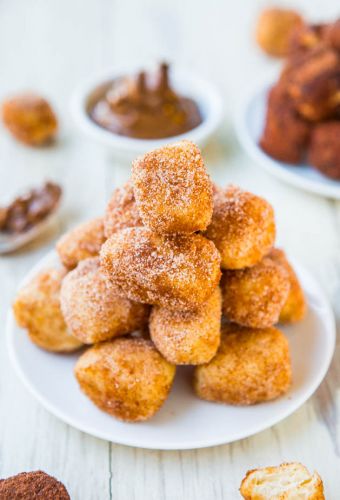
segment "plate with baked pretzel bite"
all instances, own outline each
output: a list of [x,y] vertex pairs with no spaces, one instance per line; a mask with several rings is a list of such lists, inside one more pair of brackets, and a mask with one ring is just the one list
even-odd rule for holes
[[303,23],[292,31],[285,59],[280,73],[267,77],[248,90],[236,117],[236,126],[240,142],[259,166],[280,179],[305,190],[331,198],[340,199],[340,19],[333,22],[315,25]]
[[72,229],[60,238],[55,249],[30,272],[18,290],[8,320],[8,344],[12,361],[20,378],[41,404],[60,419],[85,432],[116,443],[154,449],[191,449],[231,442],[251,435],[272,426],[296,410],[312,395],[326,374],[334,351],[335,333],[333,314],[326,297],[309,273],[275,246],[276,228],[274,210],[265,199],[232,185],[221,187],[212,183],[200,150],[194,143],[184,140],[149,152],[133,161],[130,181],[114,190],[104,214]]

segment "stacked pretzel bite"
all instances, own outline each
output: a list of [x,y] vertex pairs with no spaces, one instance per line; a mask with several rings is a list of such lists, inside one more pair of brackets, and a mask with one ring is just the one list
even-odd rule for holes
[[196,395],[205,400],[229,404],[248,405],[274,399],[287,391],[291,383],[291,366],[288,342],[282,332],[274,326],[279,322],[289,323],[301,320],[305,313],[305,300],[298,279],[282,251],[275,248],[275,223],[273,209],[264,199],[233,186],[223,189],[212,185],[199,148],[189,141],[182,141],[147,153],[133,162],[131,181],[114,191],[103,217],[84,224],[64,235],[56,245],[61,268],[49,270],[37,276],[20,291],[14,305],[15,316],[20,326],[27,328],[31,339],[40,347],[54,351],[70,351],[83,348],[75,367],[75,375],[82,390],[100,409],[124,421],[136,422],[151,418],[164,403],[171,389],[177,365],[193,365],[193,385]]

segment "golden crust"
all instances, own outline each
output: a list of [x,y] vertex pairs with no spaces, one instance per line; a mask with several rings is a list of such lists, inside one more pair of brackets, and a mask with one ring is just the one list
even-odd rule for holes
[[190,364],[195,365],[209,362],[215,355],[219,346],[220,340],[221,308],[221,293],[219,288],[216,288],[210,298],[195,311],[176,311],[167,309],[163,307],[154,307],[151,314],[149,326],[151,338],[156,347],[167,360],[175,365]]
[[251,470],[247,472],[241,483],[240,492],[245,500],[266,500],[270,499],[281,500],[294,500],[298,499],[319,500],[325,500],[324,493],[323,483],[319,475],[315,471],[312,476],[305,466],[297,462],[285,463],[278,466],[265,467]]
[[285,254],[281,249],[274,248],[269,255],[271,259],[283,266],[288,275],[290,283],[290,290],[288,296],[280,313],[279,322],[282,323],[294,323],[300,321],[305,317],[307,306],[303,290],[301,286],[294,270],[288,261]]
[[4,101],[2,105],[2,118],[5,125],[14,137],[19,141],[27,145],[34,146],[40,146],[49,142],[56,136],[58,127],[57,119],[50,105],[46,100],[39,96],[34,94],[22,94],[11,98]]
[[75,375],[82,390],[99,408],[121,420],[133,422],[150,419],[160,408],[166,399],[171,388],[175,373],[175,367],[169,363],[157,352],[151,341],[140,338],[133,338],[124,337],[96,345],[88,349],[79,359],[75,368]]
[[289,48],[289,43],[292,32],[298,27],[303,25],[303,20],[299,13],[292,10],[276,8],[270,8],[264,10],[261,14],[258,20],[256,30],[256,39],[258,44],[266,54],[278,57],[282,57],[288,54]]
[[110,339],[117,336],[126,334],[138,329],[143,328],[147,325],[149,313],[149,306],[133,302],[128,299],[119,297],[100,269],[99,257],[94,257],[80,262],[77,267],[67,275],[63,281],[60,295],[61,307],[67,326],[74,336],[86,344],[91,344]]
[[225,271],[222,278],[221,282],[223,306],[223,312],[227,319],[241,325],[256,328],[266,328],[271,326],[278,322],[280,313],[288,297],[290,286],[288,274],[282,266],[266,256],[260,263],[253,267],[234,271]]
[[210,363],[196,367],[194,375],[194,388],[197,395],[201,398],[206,400],[237,405],[250,405],[274,399],[287,392],[291,384],[291,366],[288,342],[283,333],[274,328],[260,329],[243,328],[232,324],[227,324],[222,327],[221,343],[217,354]]
[[143,226],[143,224],[138,211],[134,195],[132,182],[128,181],[125,185],[114,190],[106,209],[104,220],[104,232],[107,239],[113,234],[118,231],[126,228]]
[[211,219],[213,206],[211,181],[205,167],[201,153],[196,145],[188,141],[182,141],[151,151],[133,162],[132,175],[135,197],[139,212],[145,226],[158,233],[191,233],[205,230]]
[[254,265],[262,259],[271,249],[275,240],[275,228],[274,211],[270,204],[262,198],[230,185],[226,190],[214,190],[214,208],[212,220],[205,234],[206,237],[214,242],[221,255],[221,266],[225,269],[239,269]]
[[104,271],[121,296],[129,298],[138,302],[154,304],[172,308],[192,309],[205,302],[209,297],[218,284],[220,277],[220,256],[213,243],[199,234],[185,235],[163,235],[154,233],[144,227],[139,228],[130,228],[120,231],[109,238],[103,246],[101,252],[101,263]]
[[79,340],[69,333],[63,318],[60,307],[60,289],[62,280],[66,274],[66,269],[57,269],[51,268],[43,271],[38,274],[18,292],[17,296],[13,305],[14,316],[19,326],[28,330],[29,335],[32,341],[40,347],[49,351],[62,352],[72,351],[79,348],[82,344]]
[[67,269],[74,269],[81,260],[99,255],[100,249],[105,240],[103,218],[98,217],[77,226],[63,235],[56,244],[56,249],[62,263]]

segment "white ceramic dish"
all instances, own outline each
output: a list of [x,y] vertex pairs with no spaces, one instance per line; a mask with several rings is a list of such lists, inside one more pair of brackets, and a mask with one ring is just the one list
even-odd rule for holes
[[[73,375],[73,367],[79,354],[67,355],[57,355],[43,351],[31,343],[26,333],[16,326],[11,311],[8,316],[7,331],[8,346],[11,359],[20,378],[36,399],[48,410],[63,421],[84,432],[116,443],[151,449],[192,449],[227,443],[255,434],[277,423],[298,409],[315,391],[326,374],[333,354],[335,343],[335,329],[333,313],[322,291],[307,271],[294,263],[308,299],[309,311],[305,320],[299,324],[284,329],[290,343],[293,367],[293,384],[288,394],[275,401],[250,407],[236,407],[205,402],[198,399],[193,395],[190,384],[190,368],[178,369],[175,384],[169,398],[156,416],[148,422],[133,424],[121,423],[98,409],[81,392]],[[56,262],[56,256],[53,252],[40,262],[26,277],[25,282],[39,270]]]
[[[277,161],[269,156],[259,147],[258,143],[263,130],[266,110],[266,100],[268,91],[277,79],[270,77],[262,81],[249,90],[244,96],[237,110],[235,121],[237,133],[240,143],[258,165],[267,171],[272,175],[284,181],[301,189],[320,195],[336,199],[340,199],[340,181],[335,181],[324,176],[309,165],[305,164],[297,166]],[[282,140],[284,140],[284,129],[282,132]]]
[[132,159],[139,155],[168,143],[185,138],[194,142],[202,148],[220,124],[222,116],[222,101],[217,91],[212,84],[190,73],[175,70],[171,70],[170,77],[172,84],[177,92],[196,101],[204,118],[201,124],[187,133],[167,138],[154,140],[144,139],[136,139],[118,135],[106,130],[98,125],[89,117],[88,108],[98,91],[117,77],[128,74],[134,74],[137,70],[125,69],[121,68],[104,72],[87,80],[75,90],[71,103],[71,108],[74,119],[81,131],[94,140],[106,146],[120,156]]

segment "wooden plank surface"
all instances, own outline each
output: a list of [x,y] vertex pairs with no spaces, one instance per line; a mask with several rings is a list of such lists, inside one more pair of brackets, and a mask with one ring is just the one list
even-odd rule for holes
[[[178,0],[111,1],[107,0],[0,0],[0,99],[17,90],[32,89],[40,91],[52,100],[61,119],[61,137],[57,147],[36,151],[15,143],[0,129],[0,204],[22,189],[49,177],[61,182],[65,190],[65,200],[60,219],[53,231],[17,254],[0,258],[0,478],[25,470],[43,469],[63,480],[75,500],[138,499],[160,500],[229,499],[238,498],[239,483],[246,470],[256,466],[298,460],[319,471],[324,479],[328,499],[339,499],[340,435],[340,374],[339,345],[329,374],[315,395],[300,410],[280,424],[251,438],[229,445],[194,451],[160,452],[129,448],[108,443],[83,434],[60,422],[41,407],[26,391],[16,377],[7,355],[5,337],[5,316],[19,282],[25,274],[51,247],[59,234],[68,227],[102,211],[108,195],[117,180],[127,175],[128,169],[100,147],[84,138],[75,128],[68,108],[73,89],[85,77],[108,66],[149,64],[164,57],[177,64],[192,69],[213,80],[223,93],[226,117],[217,137],[205,152],[212,178],[221,183],[233,182],[268,197],[276,209],[280,243],[310,269],[324,287],[335,309],[338,322],[340,317],[340,204],[296,190],[277,181],[261,171],[239,148],[232,127],[232,116],[237,110],[237,102],[245,86],[275,64],[264,57],[253,44],[251,35],[256,14],[266,2],[247,0],[241,2]],[[337,13],[338,2],[329,0],[295,0],[294,4],[315,20],[325,19]]]

